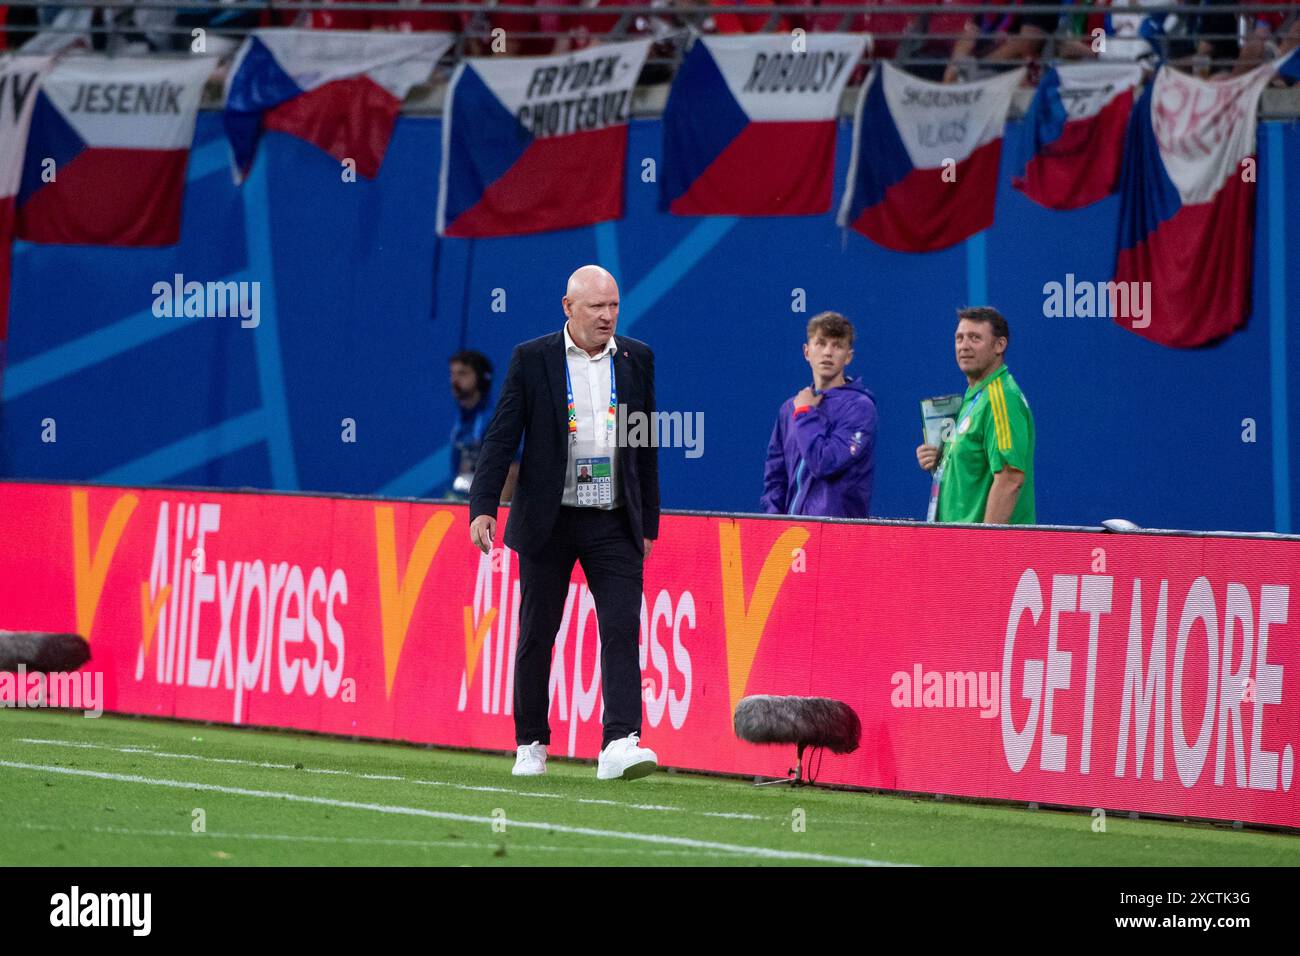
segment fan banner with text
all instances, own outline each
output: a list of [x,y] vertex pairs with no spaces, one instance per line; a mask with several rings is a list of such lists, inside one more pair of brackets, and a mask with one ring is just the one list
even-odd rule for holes
[[457,65],[448,84],[442,124],[442,146],[436,220],[438,235],[465,238],[520,235],[580,227],[622,218],[624,206],[624,174],[634,89],[649,53],[651,40],[601,44],[571,53],[531,57],[468,57]]
[[[904,525],[668,514],[646,569],[641,628],[645,741],[668,767],[784,777],[795,749],[744,744],[731,732],[734,707],[747,694],[822,696],[843,700],[862,718],[862,746],[856,753],[821,758],[818,781],[865,787],[1300,826],[1294,779],[1295,746],[1300,737],[1300,649],[1289,590],[1300,581],[1300,541],[1279,538]],[[77,632],[88,638],[109,711],[512,752],[513,658],[519,619],[518,561],[508,549],[484,555],[470,546],[465,505],[350,498],[6,482],[0,490],[0,630]],[[576,567],[556,644],[550,683],[553,755],[593,759],[600,745],[600,677],[595,602]]]

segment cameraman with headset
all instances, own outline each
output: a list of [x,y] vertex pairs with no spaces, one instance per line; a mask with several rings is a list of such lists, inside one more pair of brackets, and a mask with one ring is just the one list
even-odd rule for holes
[[[449,384],[457,405],[457,413],[450,436],[450,482],[442,491],[442,497],[467,499],[481,449],[483,437],[494,411],[494,402],[491,392],[493,365],[483,353],[473,350],[464,350],[451,356],[449,360]],[[502,503],[507,503],[512,499],[519,467],[518,452],[509,469],[501,496]]]

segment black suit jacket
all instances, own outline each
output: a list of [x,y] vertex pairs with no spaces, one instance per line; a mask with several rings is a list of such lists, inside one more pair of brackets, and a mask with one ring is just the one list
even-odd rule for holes
[[[523,454],[504,538],[505,544],[519,553],[534,554],[546,545],[558,515],[565,482],[569,443],[563,330],[522,343],[514,349],[505,381],[483,441],[470,493],[470,520],[484,514],[496,516],[502,487],[522,435],[524,442]],[[644,548],[642,538],[657,539],[660,513],[657,447],[618,448],[618,478],[631,533],[639,550]],[[654,354],[644,342],[615,334],[617,349],[613,355],[619,402],[628,411],[655,412]]]

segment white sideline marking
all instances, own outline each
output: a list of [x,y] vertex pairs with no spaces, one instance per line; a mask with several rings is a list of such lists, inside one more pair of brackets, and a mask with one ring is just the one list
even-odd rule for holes
[[615,806],[641,810],[665,812],[679,812],[682,808],[670,806],[641,804],[629,804],[613,800],[593,798],[570,798],[579,803]]
[[[563,794],[524,791],[494,786],[461,784],[443,781],[416,779],[393,775],[363,774],[342,770],[314,768],[306,770],[311,773],[341,775],[370,780],[398,781],[430,786],[441,786],[465,791],[498,793],[531,798],[570,800],[580,803],[604,805],[640,810],[662,812],[688,812],[679,807],[629,803],[605,799],[569,797]],[[199,755],[151,751],[147,752],[101,744],[34,738],[17,738],[21,743],[72,747],[80,749],[95,749],[123,753],[140,753],[166,759],[180,759],[241,765],[266,769],[295,769],[293,764],[260,762],[231,758],[222,758]],[[741,815],[736,818],[760,820],[765,819],[785,819],[778,817],[769,818],[751,815]],[[718,816],[712,813],[701,813],[706,816]]]
[[[409,807],[352,801],[306,795],[146,777],[133,774],[122,774],[0,760],[0,766],[4,767],[119,782],[287,801],[389,814],[490,825],[498,822],[499,818]],[[665,835],[599,829],[544,822],[509,820],[509,824],[515,827],[561,833],[727,852],[759,858],[831,863],[855,866],[894,866],[901,865],[884,861],[725,843]]]
[[529,792],[494,786],[484,785],[469,785],[440,781],[417,779],[411,779],[407,782],[415,784],[429,786],[440,786],[465,791],[499,793],[527,797],[551,799],[566,799],[565,795],[540,792]]
[[[497,850],[503,844],[458,840],[432,841],[394,838],[219,832],[212,831],[196,834],[190,831],[155,830],[114,827],[92,827],[85,831],[69,830],[65,827],[24,822],[21,827],[28,830],[56,832],[67,835],[85,832],[100,834],[128,836],[221,839],[361,845],[375,845],[426,848],[462,848],[488,850]],[[508,851],[567,852],[590,852],[614,854],[632,853],[674,857],[707,857],[724,859],[736,857],[733,853],[692,850],[649,849],[585,845],[568,847],[536,844],[511,844]]]
[[[463,791],[496,793],[529,798],[552,799],[657,812],[683,812],[706,817],[760,821],[786,821],[786,817],[743,813],[695,811],[673,806],[628,803],[609,799],[579,798],[557,793],[523,791],[511,788],[486,785],[472,785],[442,781],[408,778],[393,775],[359,774],[353,771],[323,768],[305,768],[302,772],[327,775],[338,775],[366,779],[398,781],[427,786],[441,786]],[[201,755],[139,750],[137,745],[126,747],[116,747],[112,745],[39,738],[15,738],[22,743],[71,747],[81,749],[95,749],[128,754],[143,753],[150,756],[240,765],[266,769],[297,769],[291,764],[252,761],[235,758],[221,758]],[[875,821],[841,820],[841,825],[875,827]]]
[[[135,746],[119,747],[102,744],[35,738],[17,738],[18,742],[30,744],[61,746],[82,749],[92,749],[131,754],[138,754],[169,759],[177,759],[248,766],[267,769],[294,769],[294,765],[288,764],[253,761],[236,758],[222,758],[203,755],[162,752],[154,750],[145,750]],[[316,771],[344,773],[346,771]]]

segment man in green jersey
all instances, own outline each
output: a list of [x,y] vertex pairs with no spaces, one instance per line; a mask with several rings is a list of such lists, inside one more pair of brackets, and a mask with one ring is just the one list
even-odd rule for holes
[[955,339],[956,361],[969,383],[953,429],[941,448],[923,443],[916,451],[919,466],[938,475],[937,521],[1002,524],[1032,524],[1036,521],[1033,462],[1035,438],[1033,418],[1025,398],[1003,361],[1009,341],[1009,329],[1005,318],[993,307],[960,308]]

